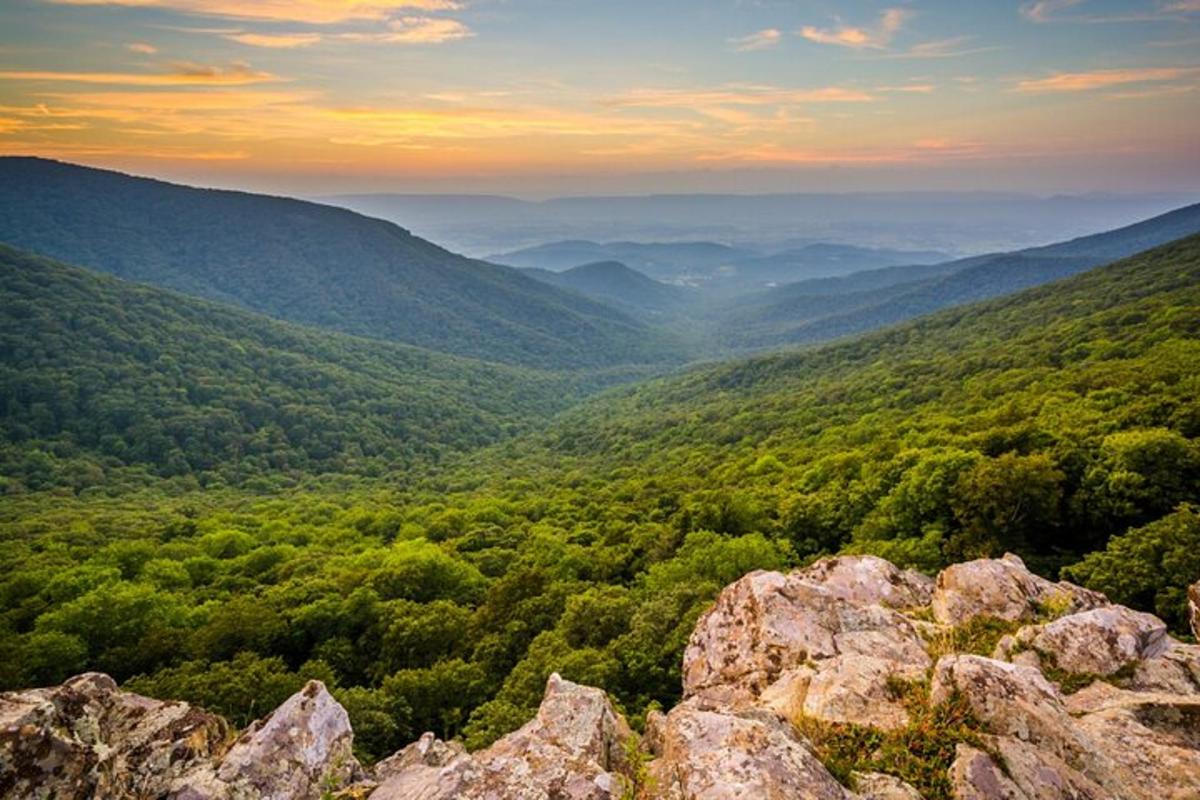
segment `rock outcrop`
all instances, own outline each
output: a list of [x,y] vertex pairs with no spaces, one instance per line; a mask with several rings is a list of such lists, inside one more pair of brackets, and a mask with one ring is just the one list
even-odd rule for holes
[[387,773],[382,782],[371,796],[375,800],[557,800],[616,800],[632,782],[627,752],[633,734],[601,690],[572,683],[555,674],[550,677],[541,706],[535,718],[520,729],[504,737],[485,750],[470,755],[456,746],[443,744],[429,735],[379,765]]
[[1189,587],[1188,592],[1189,617],[1190,625],[1193,635],[1198,640],[1200,640],[1200,579]]
[[175,779],[186,770],[203,768],[227,751],[234,737],[224,720],[185,703],[164,702],[121,691],[109,676],[98,673],[85,673],[54,687],[0,695],[0,798],[53,798],[67,800],[101,797],[159,797],[168,793]]
[[[0,798],[166,798],[170,800],[314,800],[326,796],[398,800],[714,800],[726,798],[800,798],[804,800],[916,800],[949,796],[961,800],[1197,800],[1200,796],[1200,646],[1174,640],[1157,617],[1108,603],[1098,592],[1032,575],[1015,555],[951,566],[933,580],[870,556],[842,556],[791,573],[753,572],[727,587],[696,625],[683,657],[683,701],[668,712],[650,712],[640,741],[603,691],[550,675],[540,709],[530,722],[477,753],[429,734],[365,771],[352,756],[352,734],[345,710],[316,681],[236,737],[221,719],[184,703],[163,702],[120,691],[108,676],[86,673],[57,687],[0,695]],[[1190,591],[1194,626],[1200,603],[1200,583]]]

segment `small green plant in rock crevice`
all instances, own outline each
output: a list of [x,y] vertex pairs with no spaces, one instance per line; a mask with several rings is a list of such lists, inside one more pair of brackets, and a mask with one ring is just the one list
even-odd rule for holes
[[1014,633],[1021,627],[1022,623],[989,616],[977,616],[957,626],[945,628],[925,634],[930,656],[935,663],[942,656],[954,654],[971,654],[991,657],[998,643],[1003,637]]
[[854,771],[880,772],[896,776],[915,787],[926,800],[950,800],[952,796],[949,770],[954,760],[957,745],[963,743],[980,747],[980,726],[965,698],[956,693],[939,704],[930,703],[928,682],[909,682],[894,678],[888,680],[888,689],[901,699],[909,715],[908,724],[896,730],[886,731],[851,723],[834,723],[803,717],[794,722],[797,732],[812,744],[817,756],[831,773],[847,786]]

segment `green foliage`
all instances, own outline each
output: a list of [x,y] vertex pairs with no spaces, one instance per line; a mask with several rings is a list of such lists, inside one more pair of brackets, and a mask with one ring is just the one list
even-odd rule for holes
[[[322,335],[309,343],[355,370],[308,372],[279,342],[313,334],[233,312],[204,310],[204,327],[221,330],[208,374],[204,352],[175,351],[198,365],[160,391],[144,370],[162,355],[163,329],[138,322],[192,312],[193,303],[31,261],[0,283],[58,286],[66,309],[89,291],[125,322],[75,361],[49,350],[12,333],[0,390],[9,445],[0,464],[8,489],[0,518],[0,689],[56,681],[81,668],[101,668],[148,694],[194,700],[243,723],[317,676],[350,708],[363,758],[382,758],[427,729],[482,747],[529,718],[551,672],[607,689],[633,720],[679,699],[681,655],[695,622],[723,586],[753,569],[786,569],[841,550],[875,552],[931,572],[963,554],[1014,549],[1048,575],[1069,562],[1068,576],[1182,625],[1182,589],[1200,573],[1197,511],[1196,439],[1200,426],[1200,241],[1194,238],[1060,284],[832,346],[696,370],[595,398],[533,432],[480,449],[452,434],[478,423],[459,414],[463,397],[504,421],[509,402],[554,408],[537,387],[564,386],[477,365],[427,392],[429,415],[372,427],[373,410],[417,391],[443,359],[396,350],[395,363],[372,360],[390,346]],[[938,796],[937,768],[970,727],[955,705],[920,716],[882,751],[884,764]],[[241,438],[216,451],[196,437],[189,410],[226,395]],[[62,491],[94,454],[141,446],[162,433],[162,457],[140,454],[95,457],[105,476],[140,476],[104,490]],[[256,423],[296,404],[306,410],[339,409],[294,441]],[[832,730],[829,741],[848,769],[882,747],[861,730]],[[108,396],[140,404],[139,381],[147,381],[143,414],[91,441],[88,426],[105,424]],[[990,652],[1006,625],[983,620],[953,634],[956,651]],[[236,343],[269,381],[240,383]],[[441,453],[438,464],[399,455],[422,444]],[[61,405],[46,402],[59,379],[73,384]],[[254,357],[256,331],[279,347]],[[66,314],[55,325],[102,333]],[[102,375],[82,382],[90,359]],[[506,436],[525,423],[497,423]],[[54,311],[42,302],[28,319]],[[322,452],[323,431],[338,445]],[[269,449],[252,450],[268,430]],[[144,331],[125,344],[120,331]]]
[[1091,553],[1064,570],[1065,576],[1103,592],[1114,602],[1153,611],[1179,633],[1185,633],[1189,628],[1188,617],[1187,586],[1200,576],[1200,514],[1195,506],[1185,504],[1176,511],[1158,520],[1111,539],[1103,550]]
[[909,716],[908,724],[896,730],[888,731],[847,723],[831,723],[804,717],[795,721],[796,729],[812,744],[819,759],[843,785],[851,785],[853,772],[881,772],[893,775],[915,787],[926,800],[950,800],[953,796],[949,773],[958,743],[979,747],[982,729],[964,698],[956,694],[937,704],[931,702],[927,683],[895,683],[893,689],[902,700]]
[[941,628],[928,636],[928,648],[931,658],[935,661],[945,655],[956,654],[971,654],[991,657],[1000,640],[1005,636],[1015,633],[1023,623],[986,616],[977,616],[957,626]]
[[3,427],[0,433],[0,491],[102,487],[110,492],[122,483],[145,483],[152,477],[175,477],[183,488],[228,483],[266,490],[310,473],[339,471],[371,476],[436,461],[451,453],[477,448],[519,431],[571,401],[581,389],[610,378],[579,378],[482,363],[389,343],[328,334],[76,269],[0,246],[0,398]]

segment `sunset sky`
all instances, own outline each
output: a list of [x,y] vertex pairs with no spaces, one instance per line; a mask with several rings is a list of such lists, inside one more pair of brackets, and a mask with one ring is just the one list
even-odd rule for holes
[[0,152],[46,156],[202,183],[287,192],[391,190],[489,191],[532,196],[547,192],[752,191],[937,188],[1075,191],[1200,189],[1200,0],[1075,0],[878,3],[793,0],[571,0],[5,0],[0,5]]

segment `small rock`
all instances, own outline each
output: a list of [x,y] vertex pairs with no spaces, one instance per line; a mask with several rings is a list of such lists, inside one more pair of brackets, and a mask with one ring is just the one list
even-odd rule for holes
[[909,784],[894,776],[881,773],[869,772],[854,772],[851,776],[855,792],[861,800],[924,800],[918,791]]

